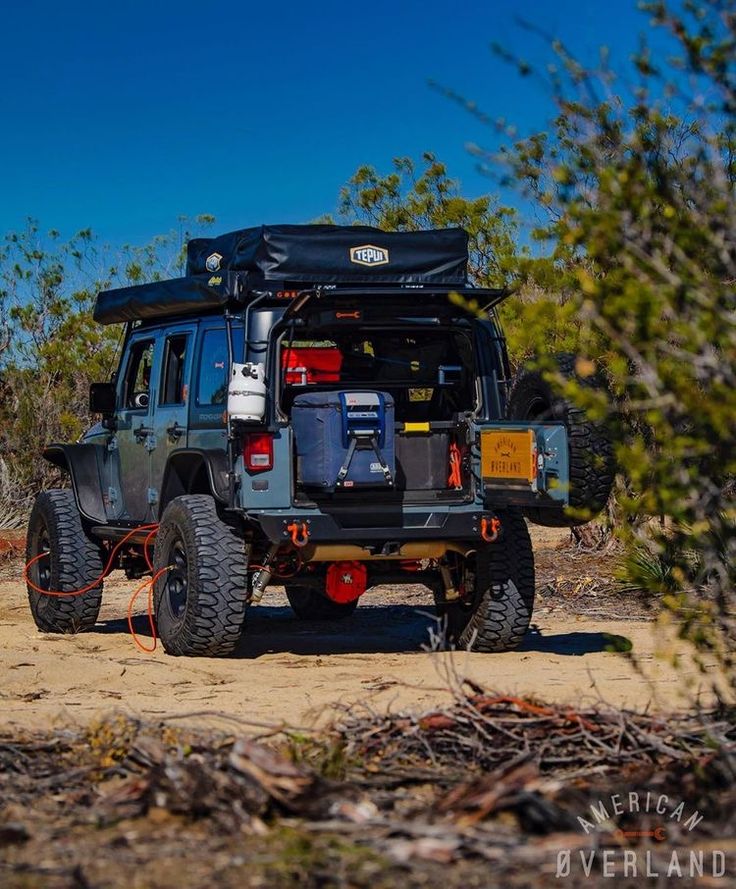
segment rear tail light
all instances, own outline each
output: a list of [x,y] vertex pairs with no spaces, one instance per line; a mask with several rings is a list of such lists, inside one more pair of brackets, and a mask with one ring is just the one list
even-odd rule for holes
[[244,444],[243,453],[246,469],[252,472],[257,472],[271,470],[273,467],[273,436],[268,433],[251,433],[246,436]]

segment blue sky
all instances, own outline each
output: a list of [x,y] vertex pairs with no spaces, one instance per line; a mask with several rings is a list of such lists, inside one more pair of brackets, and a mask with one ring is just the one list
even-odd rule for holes
[[522,132],[542,128],[553,110],[548,95],[538,82],[521,78],[488,50],[491,41],[499,41],[532,61],[543,61],[547,53],[542,41],[521,30],[514,20],[518,15],[561,37],[590,59],[602,43],[622,62],[630,55],[646,22],[631,1],[507,0],[456,3],[375,0],[371,3],[303,2],[258,3],[120,0],[116,3],[27,0],[4,6],[0,104],[0,233],[20,227],[28,215],[68,235],[87,225],[112,244],[140,243],[175,226],[179,214],[214,213],[218,232],[265,222],[303,222],[334,208],[339,187],[364,162],[387,170],[393,156],[435,151],[472,196],[495,188],[465,149],[466,142],[493,143],[493,134],[459,107],[426,85],[431,78],[477,101],[490,115],[517,122]]

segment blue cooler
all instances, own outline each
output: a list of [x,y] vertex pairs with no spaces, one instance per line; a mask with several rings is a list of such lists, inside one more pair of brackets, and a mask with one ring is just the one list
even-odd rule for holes
[[292,424],[296,443],[298,483],[306,487],[319,488],[331,493],[336,490],[372,487],[393,488],[395,479],[394,402],[390,394],[381,392],[338,392],[303,393],[295,398],[292,409]]

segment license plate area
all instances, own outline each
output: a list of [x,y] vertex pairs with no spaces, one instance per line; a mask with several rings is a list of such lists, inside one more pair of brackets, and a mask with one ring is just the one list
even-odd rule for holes
[[481,431],[481,473],[484,480],[506,480],[521,481],[531,484],[536,478],[536,436],[533,429],[516,430],[497,429]]

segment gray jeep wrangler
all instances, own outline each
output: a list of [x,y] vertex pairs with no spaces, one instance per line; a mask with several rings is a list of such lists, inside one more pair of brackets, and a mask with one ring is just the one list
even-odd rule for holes
[[[103,571],[117,543],[127,537],[112,562],[132,579],[163,570],[153,587],[156,628],[167,652],[178,655],[228,655],[240,639],[248,605],[259,602],[270,584],[282,585],[299,618],[331,620],[351,615],[365,591],[376,584],[426,584],[433,592],[451,644],[486,652],[518,647],[531,621],[534,593],[534,560],[525,518],[547,525],[575,524],[565,506],[596,512],[606,504],[613,475],[611,445],[603,430],[554,393],[539,374],[523,371],[511,386],[505,343],[493,309],[507,293],[473,288],[467,278],[467,236],[461,229],[393,234],[366,227],[266,226],[188,243],[186,277],[99,293],[94,315],[99,324],[126,324],[120,361],[111,381],[92,385],[89,407],[103,418],[76,443],[47,446],[43,456],[70,475],[71,488],[43,491],[36,500],[28,530],[29,588],[32,615],[42,631],[68,633],[92,629],[100,609]],[[87,591],[71,597],[47,596],[46,591]],[[574,374],[574,361],[562,357],[562,370]],[[154,536],[152,563],[147,546]]]

